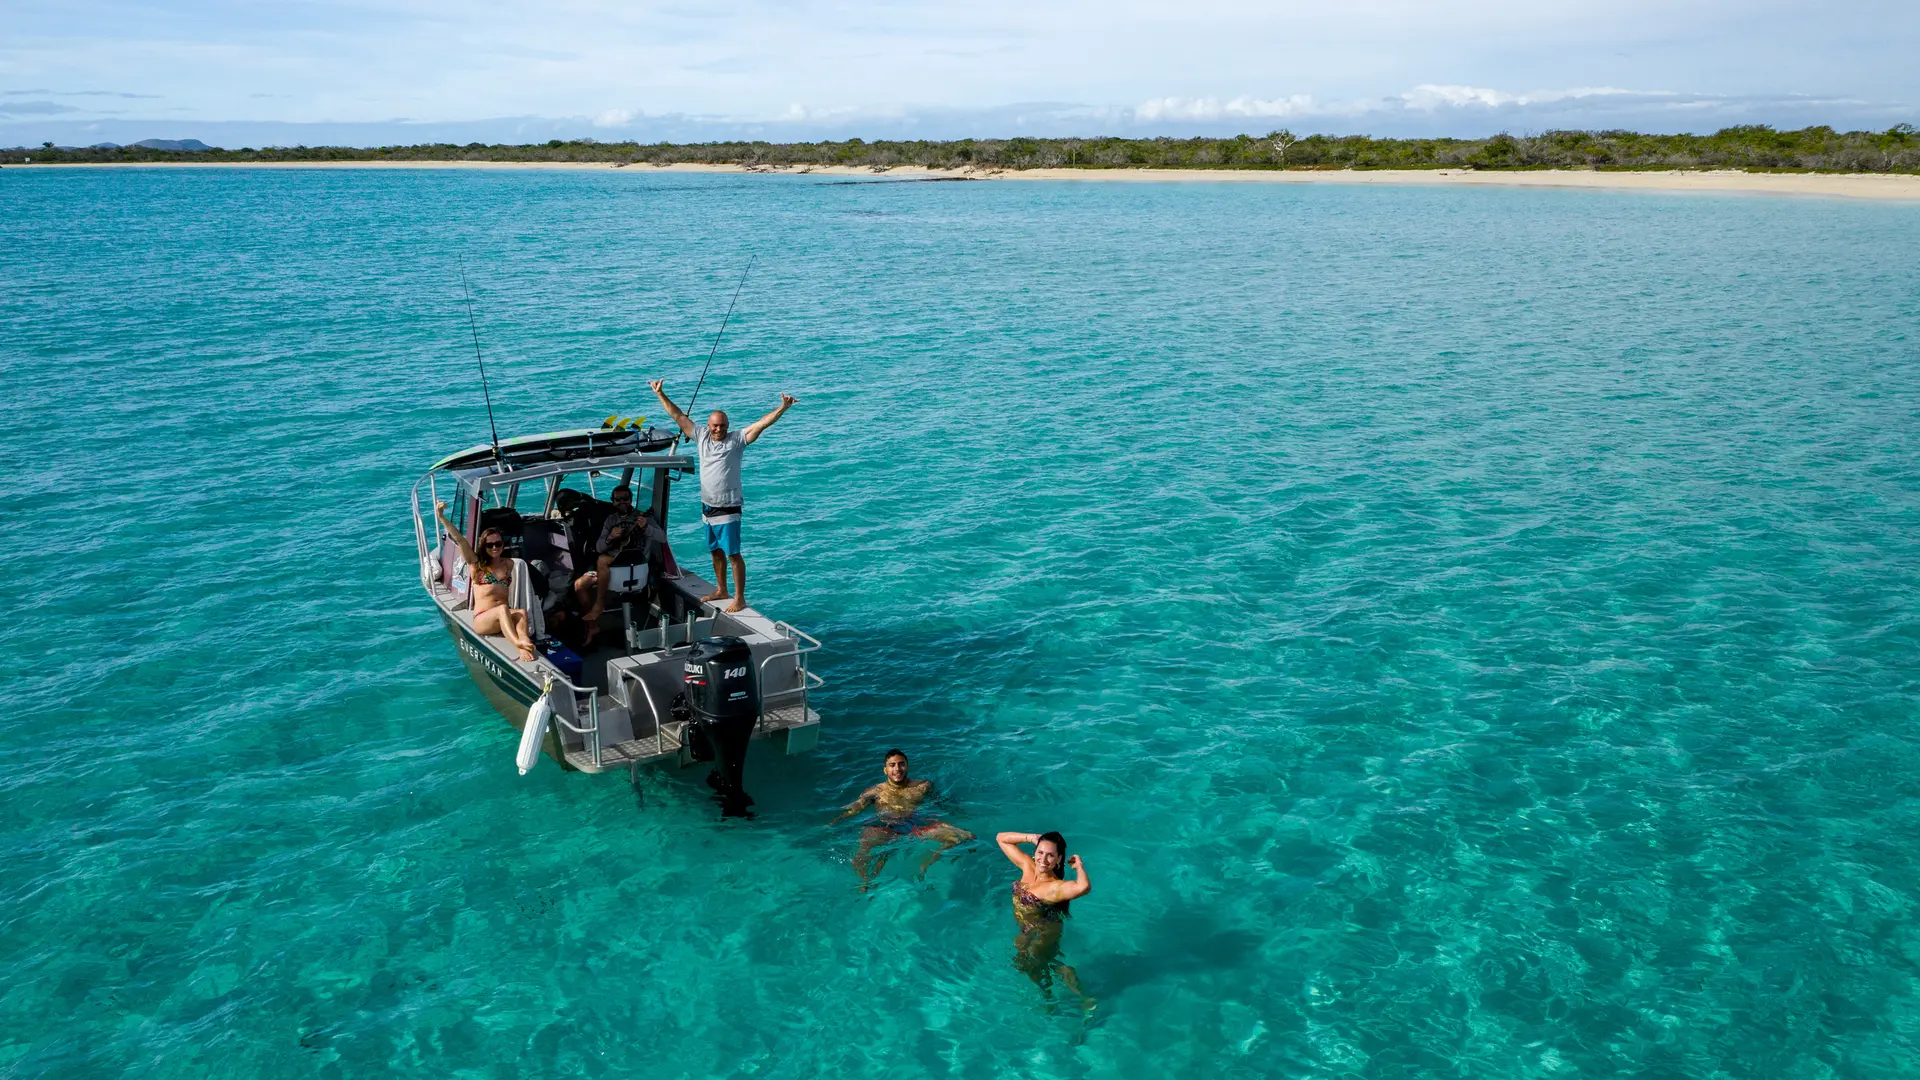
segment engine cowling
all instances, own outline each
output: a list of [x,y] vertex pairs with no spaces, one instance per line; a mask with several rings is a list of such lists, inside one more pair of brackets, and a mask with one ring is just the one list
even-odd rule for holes
[[761,711],[758,681],[750,648],[744,640],[736,637],[717,637],[695,642],[684,660],[684,692],[692,727],[711,750],[715,766],[707,781],[718,792],[724,816],[742,816],[753,802],[743,789],[744,759]]

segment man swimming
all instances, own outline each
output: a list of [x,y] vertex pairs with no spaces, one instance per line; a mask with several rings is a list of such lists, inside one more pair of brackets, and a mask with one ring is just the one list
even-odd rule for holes
[[872,805],[876,807],[875,819],[863,828],[861,841],[853,861],[856,876],[867,883],[883,868],[889,853],[882,851],[876,860],[873,849],[887,845],[902,837],[934,841],[939,845],[921,862],[917,874],[923,874],[944,851],[973,838],[974,834],[920,813],[921,807],[931,792],[931,781],[910,779],[907,754],[897,748],[888,752],[882,764],[886,780],[865,790],[834,819],[835,824]]

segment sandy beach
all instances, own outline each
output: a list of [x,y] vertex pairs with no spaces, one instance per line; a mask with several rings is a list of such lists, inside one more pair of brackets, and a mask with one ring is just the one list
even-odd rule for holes
[[1142,169],[1039,169],[1012,171],[941,170],[907,166],[880,171],[867,167],[837,166],[760,167],[692,164],[653,165],[574,162],[410,161],[317,161],[313,162],[193,162],[25,165],[8,168],[86,169],[93,168],[415,169],[546,170],[601,170],[644,174],[662,172],[752,173],[837,176],[874,180],[954,179],[1064,182],[1319,184],[1575,188],[1674,193],[1767,195],[1909,201],[1920,201],[1920,176],[1877,174],[1752,173],[1733,170],[1617,172],[1582,170],[1502,171],[1446,170],[1303,170],[1281,171]]
[[1186,181],[1379,185],[1544,187],[1731,194],[1815,196],[1872,199],[1920,200],[1920,176],[1861,174],[1780,174],[1721,171],[1610,172],[1563,170],[1516,172],[1490,172],[1467,170],[1357,170],[1262,172],[1214,170],[1045,170],[1003,174],[1005,179],[1121,182]]

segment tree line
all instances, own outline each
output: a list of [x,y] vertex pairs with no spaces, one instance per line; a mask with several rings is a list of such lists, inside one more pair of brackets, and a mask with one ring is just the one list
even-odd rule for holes
[[1513,170],[1561,168],[1627,170],[1726,169],[1885,173],[1920,173],[1920,131],[1902,123],[1882,132],[1839,132],[1824,125],[1783,132],[1764,125],[1733,126],[1707,135],[1638,133],[1625,131],[1554,131],[1520,137],[1504,133],[1481,139],[1424,138],[1400,139],[1314,134],[1299,136],[1286,130],[1227,138],[1036,138],[788,143],[737,141],[685,144],[551,140],[541,145],[437,144],[364,148],[344,147],[243,148],[184,151],[136,147],[63,148],[50,145],[0,150],[0,164],[42,163],[419,161],[582,162],[661,165],[687,163],[786,169],[841,165],[882,170],[903,166],[994,171],[1044,168],[1323,169],[1468,169]]

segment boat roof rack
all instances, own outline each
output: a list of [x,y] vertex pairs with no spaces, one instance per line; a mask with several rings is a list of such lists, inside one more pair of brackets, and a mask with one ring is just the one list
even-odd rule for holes
[[479,467],[449,470],[459,487],[472,497],[479,497],[496,487],[509,486],[570,474],[588,472],[616,472],[631,469],[665,468],[690,473],[697,464],[691,456],[670,454],[614,454],[602,457],[554,461],[520,467],[509,467],[503,470],[491,463]]
[[497,445],[481,444],[445,457],[432,467],[436,470],[463,470],[497,463],[513,470],[538,465],[635,454],[655,454],[672,449],[679,438],[679,434],[650,427],[622,429],[600,428],[543,433],[500,440]]

